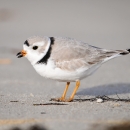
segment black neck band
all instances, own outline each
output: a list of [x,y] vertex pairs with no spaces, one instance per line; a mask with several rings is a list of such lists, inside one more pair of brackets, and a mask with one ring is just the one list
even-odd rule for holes
[[54,44],[55,38],[54,37],[50,37],[50,46],[46,54],[42,59],[37,62],[37,64],[44,63],[42,64],[47,64],[47,62],[51,55],[52,45]]

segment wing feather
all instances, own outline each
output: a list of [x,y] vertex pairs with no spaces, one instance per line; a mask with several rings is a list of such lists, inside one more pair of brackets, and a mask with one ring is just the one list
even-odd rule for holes
[[77,41],[73,39],[69,38],[55,37],[55,42],[52,48],[52,51],[51,58],[54,62],[56,66],[56,67],[69,71],[73,71],[83,67],[85,68],[86,67],[87,69],[94,64],[101,62],[101,61],[109,55],[113,55],[110,53],[106,54],[106,50],[105,52],[103,49],[88,45],[89,44],[79,41]]

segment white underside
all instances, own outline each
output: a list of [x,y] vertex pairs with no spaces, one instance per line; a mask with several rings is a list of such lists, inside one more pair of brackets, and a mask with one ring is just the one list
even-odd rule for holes
[[73,81],[77,81],[82,79],[90,75],[100,67],[101,63],[100,64],[92,65],[94,66],[88,69],[87,67],[85,68],[80,68],[74,71],[61,70],[60,68],[57,68],[53,66],[53,62],[51,61],[49,61],[47,65],[41,64],[37,64],[33,65],[33,66],[37,72],[37,73],[46,78],[48,78],[60,81],[66,82],[71,81],[71,82]]
[[33,66],[37,72],[37,73],[46,78],[48,78],[60,81],[66,82],[71,81],[69,82],[76,81],[83,79],[92,74],[105,62],[116,57],[120,56],[121,55],[117,54],[113,56],[108,58],[104,59],[104,61],[97,64],[93,65],[89,68],[85,67],[84,68],[80,68],[74,71],[70,71],[59,69],[61,68],[56,68],[54,64],[53,65],[53,61],[49,60],[48,61],[47,65],[43,64],[34,64]]

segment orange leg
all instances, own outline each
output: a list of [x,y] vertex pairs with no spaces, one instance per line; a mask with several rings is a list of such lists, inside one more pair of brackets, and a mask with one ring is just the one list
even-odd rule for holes
[[65,89],[61,97],[61,98],[54,99],[56,98],[50,100],[54,101],[61,101],[65,102],[65,99],[68,88],[70,84],[70,82],[67,82]]
[[65,101],[66,94],[68,90],[68,88],[70,84],[70,82],[67,82],[66,86],[61,98],[60,97],[61,101]]
[[71,102],[73,100],[76,93],[80,85],[80,81],[76,81],[76,85],[74,90],[72,94],[68,100],[64,100],[67,102]]

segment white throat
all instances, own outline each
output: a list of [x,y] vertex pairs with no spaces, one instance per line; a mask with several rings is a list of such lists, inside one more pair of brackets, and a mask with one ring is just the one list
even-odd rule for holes
[[[33,50],[24,45],[23,46],[24,50],[27,51],[27,55],[25,57],[29,60],[32,65],[34,65],[44,57],[47,53],[49,49],[51,42],[50,44],[50,40],[49,38],[47,43],[44,43],[44,45],[38,47],[40,48],[37,50]],[[39,44],[40,46],[41,43],[37,43],[37,46]]]

